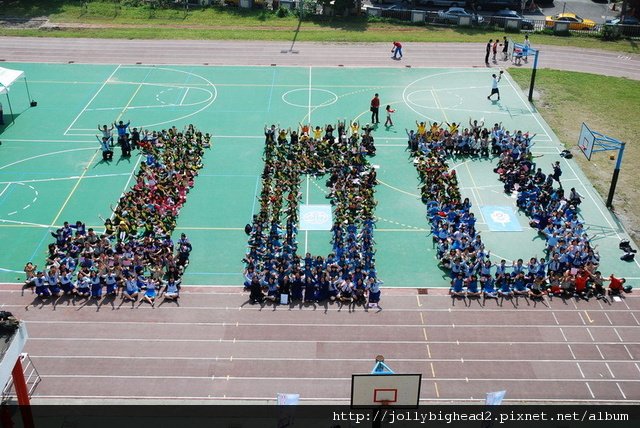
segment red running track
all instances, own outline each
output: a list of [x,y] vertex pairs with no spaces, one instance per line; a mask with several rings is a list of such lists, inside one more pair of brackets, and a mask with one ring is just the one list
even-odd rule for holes
[[300,393],[302,401],[348,403],[352,373],[369,373],[377,354],[383,354],[396,373],[423,373],[422,402],[482,402],[486,392],[506,389],[508,402],[529,402],[640,403],[640,299],[632,294],[620,302],[580,301],[555,299],[545,305],[520,299],[518,307],[506,300],[502,308],[490,300],[484,308],[475,300],[467,308],[462,301],[453,302],[442,290],[431,290],[425,296],[412,289],[383,290],[383,311],[358,309],[351,311],[337,304],[285,307],[247,305],[247,296],[237,288],[184,287],[180,304],[166,303],[155,308],[115,300],[86,304],[64,298],[55,305],[36,302],[28,289],[23,293],[19,285],[0,285],[1,306],[27,322],[30,338],[26,349],[43,378],[33,398],[38,403],[80,399],[235,400],[273,401],[278,392]]

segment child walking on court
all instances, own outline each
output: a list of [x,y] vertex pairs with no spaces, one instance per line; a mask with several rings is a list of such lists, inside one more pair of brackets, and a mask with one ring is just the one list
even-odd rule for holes
[[387,127],[393,126],[392,115],[395,111],[396,110],[392,109],[390,105],[387,105],[386,108],[386,120],[384,125]]
[[499,101],[500,99],[500,95],[499,91],[498,84],[504,72],[503,73],[502,69],[497,77],[496,74],[492,74],[493,81],[492,82],[492,89],[490,95],[486,98],[490,100],[492,99],[491,97],[495,94],[499,95],[498,96],[497,100]]

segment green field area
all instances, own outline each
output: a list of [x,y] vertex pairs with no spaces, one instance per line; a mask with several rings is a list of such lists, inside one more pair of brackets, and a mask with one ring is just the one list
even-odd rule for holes
[[[534,151],[543,170],[559,157],[562,146],[551,129],[527,101],[510,76],[502,84],[502,102],[488,102],[486,97],[491,75],[484,69],[360,69],[304,67],[239,67],[6,64],[27,71],[33,96],[40,104],[31,109],[22,85],[16,85],[12,93],[16,122],[1,129],[0,196],[0,240],[12,243],[12,251],[0,253],[0,281],[14,282],[28,259],[42,265],[47,244],[53,240],[48,231],[66,221],[82,220],[102,231],[98,215],[109,216],[109,208],[128,187],[139,158],[120,158],[109,164],[101,162],[95,138],[97,125],[122,118],[148,130],[192,124],[213,135],[214,147],[204,155],[204,166],[179,217],[176,233],[187,232],[194,246],[191,263],[184,277],[185,284],[240,285],[246,240],[243,228],[255,212],[262,162],[263,126],[272,123],[295,127],[300,121],[321,125],[342,119],[369,122],[369,101],[375,91],[381,94],[382,102],[397,109],[394,128],[377,127],[374,133],[378,153],[371,163],[378,165],[376,255],[377,270],[387,286],[448,286],[443,273],[437,266],[424,208],[418,198],[418,176],[407,154],[405,128],[414,128],[416,120],[467,122],[470,117],[536,133]],[[485,206],[514,207],[515,199],[502,193],[502,185],[493,172],[495,161],[454,157],[449,164],[459,174],[463,195],[470,198],[484,241],[496,260],[541,256],[544,243],[529,226],[526,218],[518,214],[519,232],[492,232],[480,208]],[[632,278],[640,277],[638,264],[620,262],[617,243],[626,233],[604,207],[601,199],[574,160],[564,160],[564,179],[586,196],[581,213],[602,255],[603,270]],[[309,232],[299,236],[300,247],[325,256],[330,251],[330,232]],[[309,179],[302,188],[304,204],[326,204],[324,179]]]

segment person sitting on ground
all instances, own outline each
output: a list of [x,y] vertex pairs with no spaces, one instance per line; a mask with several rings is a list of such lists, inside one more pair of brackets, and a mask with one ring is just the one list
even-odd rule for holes
[[155,284],[151,283],[149,283],[145,291],[140,300],[140,303],[145,302],[149,303],[153,309],[154,306],[155,308],[155,300],[157,296],[157,292],[155,286]]
[[162,293],[164,300],[170,300],[174,301],[178,300],[179,296],[179,290],[180,282],[173,279],[169,279],[166,284]]
[[25,285],[26,284],[27,284],[36,276],[37,266],[32,263],[33,262],[28,262],[23,269],[26,275]]
[[50,291],[43,272],[41,271],[37,271],[36,276],[30,280],[29,286],[34,288],[36,294],[39,298],[44,299],[49,298],[51,295]]
[[448,293],[453,297],[466,297],[466,293],[464,290],[464,280],[463,273],[459,271],[451,281],[451,287]]
[[608,280],[610,282],[608,292],[609,295],[614,296],[618,296],[623,293],[631,293],[632,289],[631,285],[625,286],[626,280],[625,278],[618,278],[611,274]]
[[129,274],[125,274],[125,282],[124,280],[125,287],[122,293],[122,299],[129,301],[136,301],[138,297],[139,290],[137,282],[137,279]]

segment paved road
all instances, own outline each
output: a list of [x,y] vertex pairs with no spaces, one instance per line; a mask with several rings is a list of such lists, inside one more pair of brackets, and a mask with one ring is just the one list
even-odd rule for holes
[[[472,43],[406,43],[405,48],[405,58],[401,61],[394,61],[389,56],[390,44],[378,43],[359,44],[355,43],[296,43],[291,53],[291,42],[167,40],[119,40],[0,37],[0,61],[15,62],[48,62],[57,63],[76,62],[80,63],[167,64],[316,66],[393,67],[484,67],[484,44]],[[540,67],[573,71],[581,71],[640,80],[640,55],[568,47],[539,46],[541,52]],[[507,67],[510,63],[499,62],[498,66]],[[535,35],[531,39],[535,48]]]

